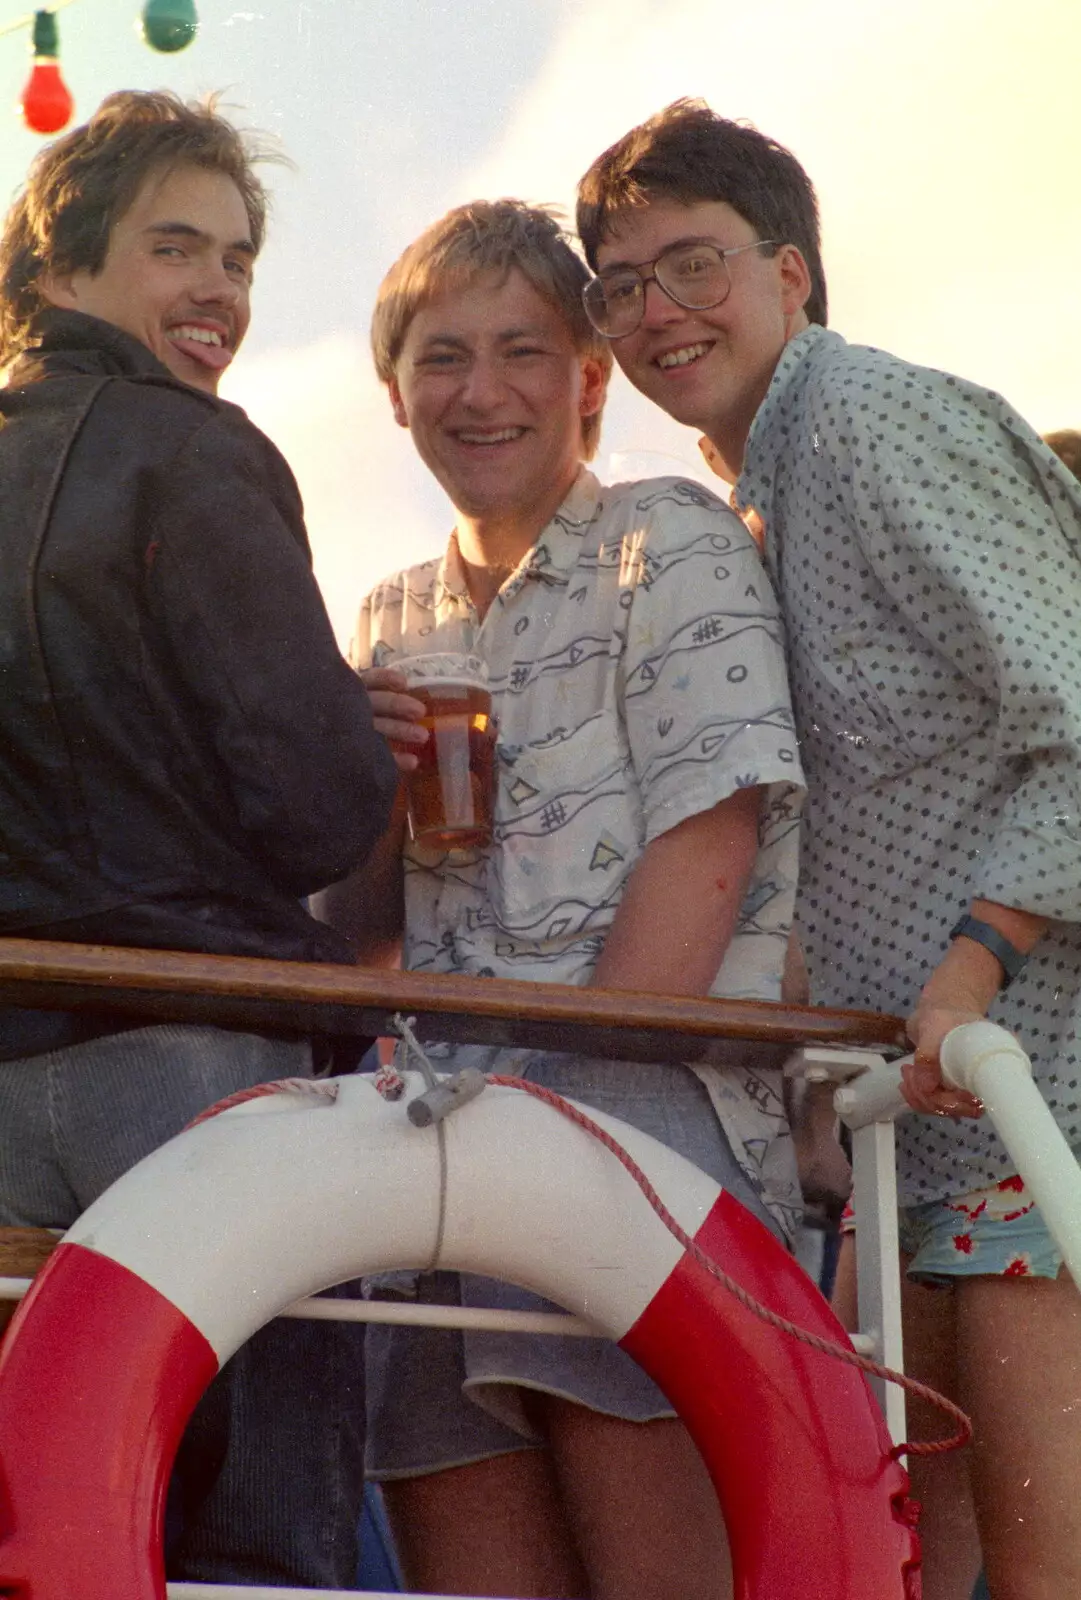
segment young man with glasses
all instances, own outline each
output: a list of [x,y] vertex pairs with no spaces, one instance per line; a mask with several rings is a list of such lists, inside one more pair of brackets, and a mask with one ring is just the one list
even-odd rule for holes
[[915,1115],[898,1122],[903,1234],[912,1280],[906,1286],[906,1346],[912,1371],[954,1394],[975,1416],[971,1479],[964,1459],[911,1464],[925,1510],[926,1600],[967,1600],[977,1563],[973,1500],[993,1595],[1028,1600],[1081,1592],[1080,1441],[1074,1412],[1081,1383],[1081,1298],[978,1103],[942,1084],[937,1052],[947,1030],[986,1013],[1017,1030],[1034,1058],[1039,1083],[1073,1148],[1081,1147],[1081,830],[1080,488],[1037,435],[995,394],[828,333],[814,187],[788,150],[694,102],[677,102],[605,151],[579,185],[578,229],[597,277],[585,294],[587,312],[632,383],[675,418],[704,432],[707,457],[732,485],[736,508],[757,513],[787,622],[793,694],[809,793],[798,918],[816,1001],[906,1014],[917,1055],[904,1080]]

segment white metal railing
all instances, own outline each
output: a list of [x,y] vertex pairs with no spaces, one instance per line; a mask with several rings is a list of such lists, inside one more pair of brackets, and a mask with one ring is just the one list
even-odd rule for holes
[[[375,1301],[351,1301],[305,1298],[282,1310],[280,1316],[301,1319],[437,1327],[489,1332],[535,1333],[572,1337],[599,1337],[598,1330],[586,1321],[567,1313],[533,1312]],[[18,1301],[28,1292],[32,1279],[0,1276],[0,1301]],[[877,1337],[860,1332],[849,1335],[854,1348],[861,1353],[874,1355],[879,1347]]]
[[[1081,1285],[1081,1169],[1033,1079],[1031,1062],[1019,1042],[1000,1026],[982,1020],[953,1029],[940,1048],[943,1077],[948,1084],[968,1091],[983,1102],[987,1115],[1033,1197],[1072,1277]],[[893,1119],[909,1110],[900,1090],[901,1066],[878,1057],[856,1078],[839,1070],[830,1074],[839,1084],[834,1106],[852,1133],[860,1327],[865,1333],[883,1329],[880,1360],[900,1369],[900,1267],[897,1237]],[[883,1401],[892,1435],[900,1439],[895,1419],[899,1408],[903,1426],[903,1393],[894,1385],[887,1385]]]
[[[1031,1062],[1019,1042],[1000,1026],[983,1020],[955,1028],[942,1043],[941,1057],[944,1080],[953,1086],[967,1090],[979,1100],[1033,1198],[1074,1280],[1081,1285],[1081,1168],[1032,1077]],[[900,1093],[900,1065],[879,1062],[867,1075],[847,1083],[835,1096],[836,1109],[856,1135],[868,1126],[880,1125],[909,1110]]]
[[[603,1337],[587,1320],[565,1313],[532,1312],[375,1301],[355,1301],[315,1298],[300,1299],[279,1314],[285,1318],[438,1327],[490,1332],[535,1333],[575,1337]],[[32,1279],[0,1276],[0,1301],[19,1301],[28,1292]]]

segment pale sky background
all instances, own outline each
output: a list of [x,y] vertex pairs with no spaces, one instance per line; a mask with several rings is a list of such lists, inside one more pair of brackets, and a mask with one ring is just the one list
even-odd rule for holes
[[[441,549],[450,525],[447,504],[414,456],[370,371],[366,332],[376,285],[401,248],[444,209],[473,197],[510,194],[572,207],[575,182],[596,154],[635,123],[679,95],[702,95],[727,116],[745,117],[795,150],[820,189],[832,325],[851,339],[883,346],[916,361],[953,370],[1003,391],[1040,430],[1081,424],[1081,204],[1081,4],[1073,0],[743,0],[375,0],[213,0],[198,0],[203,29],[192,48],[174,57],[151,53],[134,34],[140,0],[79,0],[60,14],[63,68],[82,120],[111,89],[171,87],[186,95],[222,88],[240,123],[275,133],[296,170],[267,169],[275,200],[270,237],[258,269],[252,332],[221,392],[243,405],[286,454],[303,488],[320,581],[343,643],[362,592],[382,574]],[[702,475],[693,437],[636,396],[616,374],[598,460],[602,477],[680,470]],[[12,196],[41,142],[12,118],[0,125],[0,201]],[[10,105],[29,71],[28,36],[0,38],[0,76]],[[22,0],[0,0],[0,26],[23,12]]]

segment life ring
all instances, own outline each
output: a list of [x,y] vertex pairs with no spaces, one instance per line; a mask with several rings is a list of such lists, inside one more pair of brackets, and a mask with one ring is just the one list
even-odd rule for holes
[[[637,1359],[666,1392],[702,1450],[730,1530],[736,1594],[744,1600],[889,1600],[910,1600],[918,1591],[918,1539],[903,1517],[907,1483],[864,1375],[770,1328],[738,1304],[674,1241],[627,1172],[597,1141],[549,1108],[512,1089],[493,1086],[445,1122],[445,1207],[436,1129],[419,1130],[363,1076],[341,1079],[333,1102],[286,1094],[250,1101],[182,1134],[126,1174],[71,1229],[28,1295],[0,1352],[0,1591],[41,1600],[165,1600],[162,1549],[164,1491],[179,1437],[195,1403],[220,1366],[257,1328],[299,1297],[369,1272],[431,1265],[440,1238],[440,1265],[513,1280],[588,1318]],[[612,1118],[590,1112],[637,1160],[683,1229],[771,1309],[830,1339],[845,1337],[819,1294],[765,1228],[717,1185],[674,1152]]]

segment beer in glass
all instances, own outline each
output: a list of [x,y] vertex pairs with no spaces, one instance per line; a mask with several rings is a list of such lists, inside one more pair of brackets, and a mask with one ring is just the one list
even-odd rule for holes
[[405,776],[408,822],[413,840],[426,847],[444,850],[482,848],[491,844],[495,793],[495,730],[485,663],[478,657],[450,652],[403,658],[389,663],[407,679],[407,692],[426,706],[420,723],[430,734],[424,746],[405,746],[419,758],[416,769]]

